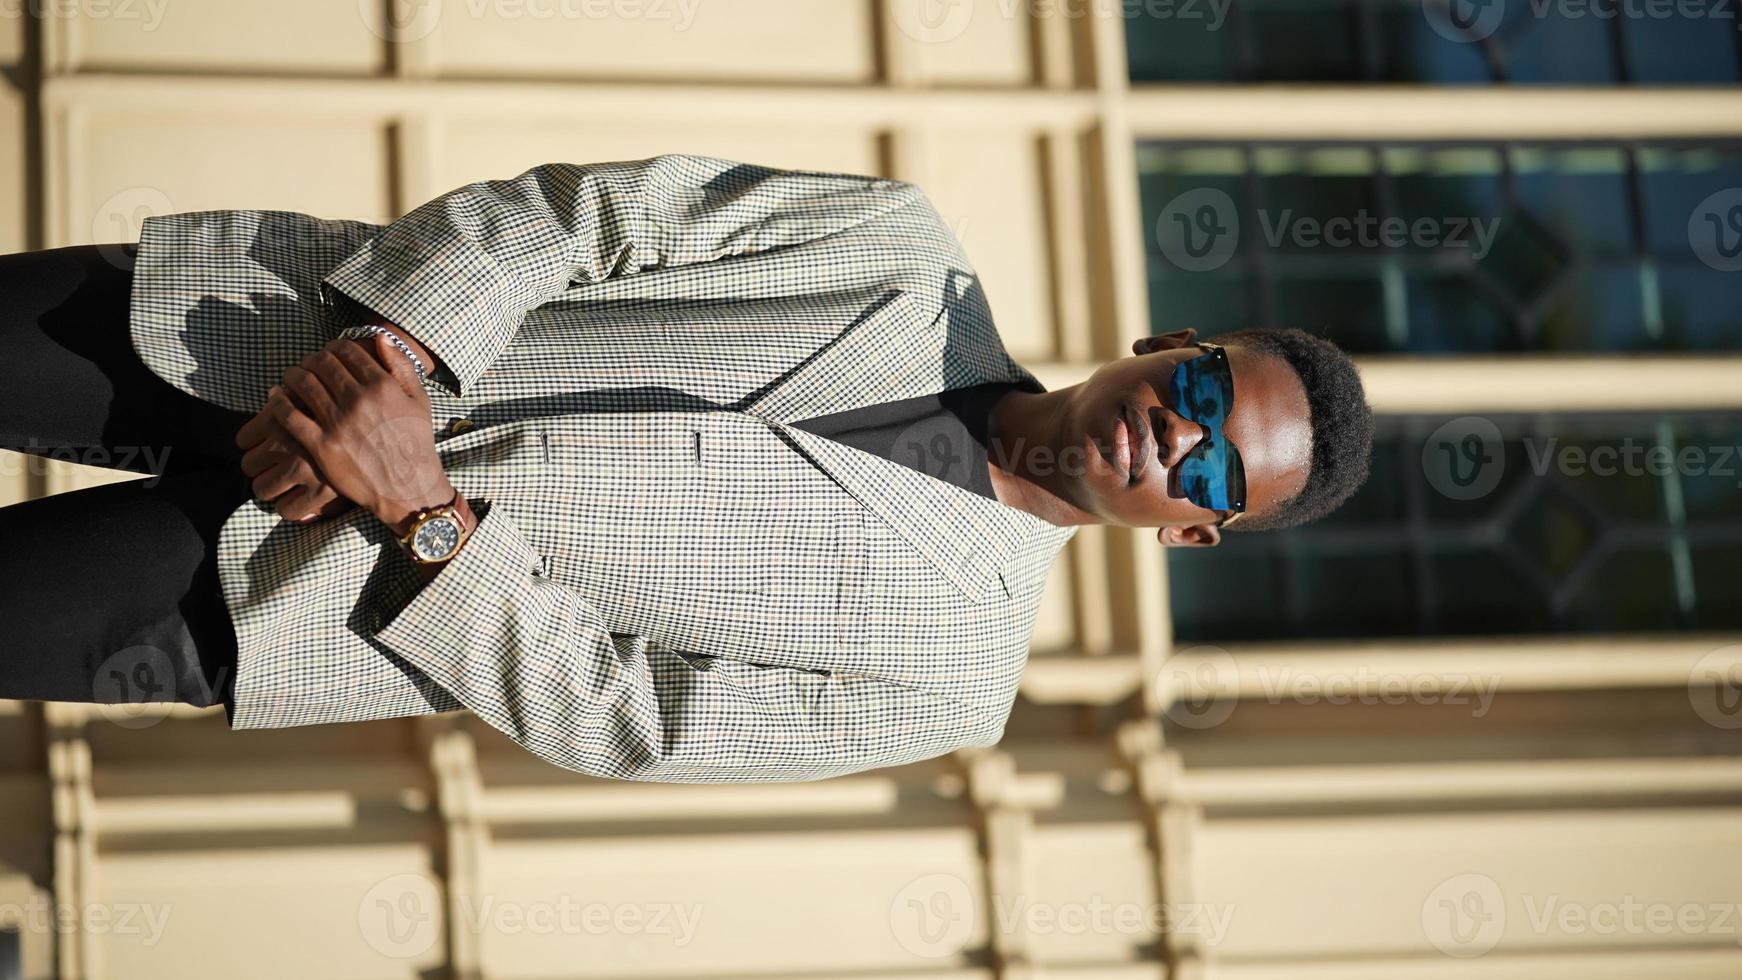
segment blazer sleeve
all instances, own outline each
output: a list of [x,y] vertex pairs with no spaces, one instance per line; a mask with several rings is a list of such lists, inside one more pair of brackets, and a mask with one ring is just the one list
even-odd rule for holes
[[665,651],[637,636],[610,633],[598,613],[580,594],[542,575],[542,561],[505,509],[478,500],[479,521],[465,547],[402,608],[374,632],[375,639],[417,667],[488,724],[551,765],[599,777],[664,782],[808,781],[929,759],[963,746],[996,744],[1005,725],[954,699],[860,674],[817,671]]
[[406,329],[453,372],[455,394],[464,395],[512,339],[526,314],[569,288],[657,269],[667,269],[799,244],[850,228],[922,196],[913,184],[867,176],[773,169],[702,156],[671,154],[640,161],[584,165],[553,163],[536,166],[513,178],[473,182],[429,201],[381,228],[326,276],[319,289],[322,302],[340,320],[357,313],[351,302]]

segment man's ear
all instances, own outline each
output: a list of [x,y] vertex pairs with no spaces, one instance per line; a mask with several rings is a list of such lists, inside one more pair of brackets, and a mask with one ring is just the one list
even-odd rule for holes
[[1196,335],[1196,328],[1187,328],[1168,333],[1138,338],[1133,344],[1133,353],[1140,355],[1157,351],[1182,348],[1192,343]]
[[1211,523],[1187,526],[1165,526],[1158,529],[1158,540],[1164,547],[1213,547],[1219,544],[1221,530]]

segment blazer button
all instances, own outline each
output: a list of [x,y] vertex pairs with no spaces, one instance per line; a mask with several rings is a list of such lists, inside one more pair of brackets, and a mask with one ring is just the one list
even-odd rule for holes
[[476,424],[469,419],[461,417],[457,417],[449,421],[447,429],[449,435],[457,435],[472,430]]

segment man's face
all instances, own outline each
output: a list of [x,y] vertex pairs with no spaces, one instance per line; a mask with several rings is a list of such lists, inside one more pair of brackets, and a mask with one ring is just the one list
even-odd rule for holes
[[[1213,545],[1220,537],[1213,525],[1226,514],[1198,506],[1184,496],[1176,470],[1183,458],[1207,435],[1205,427],[1175,412],[1169,382],[1177,366],[1206,352],[1192,341],[1192,331],[1138,339],[1130,357],[1106,364],[1075,389],[1063,426],[1063,447],[1079,447],[1078,507],[1119,525],[1160,528],[1159,539],[1168,545]],[[1306,393],[1298,376],[1284,361],[1231,346],[1226,348],[1234,386],[1233,405],[1222,431],[1242,457],[1247,483],[1246,513],[1265,514],[1303,489],[1311,459],[1311,434]],[[1129,421],[1131,467],[1129,474],[1119,466],[1114,439],[1122,412]]]

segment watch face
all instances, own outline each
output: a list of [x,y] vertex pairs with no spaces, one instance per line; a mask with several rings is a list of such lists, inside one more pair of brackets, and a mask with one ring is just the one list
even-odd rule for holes
[[451,516],[443,515],[426,521],[419,527],[412,541],[412,547],[417,556],[425,560],[439,560],[449,556],[460,546],[461,528],[457,520]]

